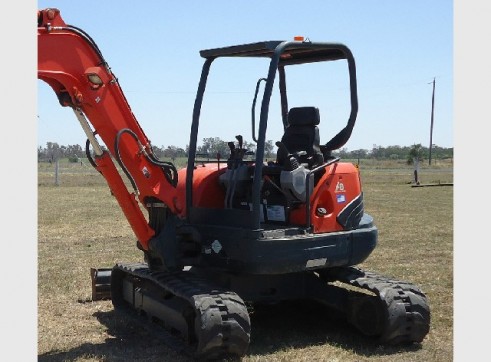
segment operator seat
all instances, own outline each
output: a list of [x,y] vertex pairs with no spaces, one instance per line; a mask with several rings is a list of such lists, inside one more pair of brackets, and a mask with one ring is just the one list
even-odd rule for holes
[[292,107],[288,113],[288,125],[280,142],[286,147],[279,147],[277,154],[277,163],[287,168],[291,156],[295,157],[299,164],[307,164],[309,169],[315,168],[324,162],[323,154],[320,149],[320,141],[319,130],[317,126],[320,122],[320,118],[319,109],[315,107]]

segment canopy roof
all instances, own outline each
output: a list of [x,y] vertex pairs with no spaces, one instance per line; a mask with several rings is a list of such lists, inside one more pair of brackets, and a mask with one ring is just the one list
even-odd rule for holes
[[280,63],[295,64],[317,61],[325,61],[342,59],[346,59],[348,50],[345,45],[338,43],[317,43],[306,41],[293,41],[289,42],[281,41],[265,41],[261,42],[211,49],[201,50],[200,55],[204,58],[229,57],[267,57],[271,58],[275,54],[275,50],[281,43],[286,43],[285,47],[280,57]]

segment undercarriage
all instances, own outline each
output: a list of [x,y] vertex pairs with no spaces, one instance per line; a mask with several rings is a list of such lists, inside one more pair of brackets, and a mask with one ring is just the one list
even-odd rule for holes
[[146,264],[117,264],[111,269],[93,270],[93,299],[111,299],[115,309],[132,310],[146,317],[164,329],[176,345],[186,346],[185,351],[193,357],[202,360],[243,356],[247,351],[250,341],[251,326],[248,310],[256,304],[268,304],[294,300],[314,300],[341,313],[345,319],[363,334],[382,344],[408,344],[421,342],[429,331],[430,313],[425,294],[413,284],[403,281],[392,279],[354,267],[343,267],[278,275],[236,275],[189,267],[179,272],[151,271]]

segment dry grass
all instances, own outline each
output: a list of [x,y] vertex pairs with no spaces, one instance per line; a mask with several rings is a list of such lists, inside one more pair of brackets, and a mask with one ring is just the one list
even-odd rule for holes
[[[361,267],[394,277],[410,281],[420,286],[429,298],[432,313],[431,330],[420,346],[402,347],[390,347],[378,346],[324,310],[310,305],[300,314],[298,305],[288,304],[271,308],[260,308],[251,316],[253,329],[249,353],[243,358],[243,362],[283,361],[451,361],[453,355],[453,186],[411,188],[412,170],[409,166],[365,165],[362,160],[361,168],[364,185],[365,209],[374,217],[379,230],[379,245]],[[89,166],[61,165],[60,186],[54,186],[53,165],[41,164],[38,171],[38,353],[39,361],[186,361],[188,359],[165,347],[159,335],[145,325],[116,313],[109,301],[91,302],[90,267],[109,267],[120,261],[142,261],[142,255],[135,245],[135,238],[122,213],[101,176]],[[421,170],[420,177],[422,182],[453,182],[452,166],[439,165]]]

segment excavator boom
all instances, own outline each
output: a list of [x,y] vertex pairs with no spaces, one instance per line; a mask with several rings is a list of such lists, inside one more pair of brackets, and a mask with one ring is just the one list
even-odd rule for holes
[[[82,30],[66,24],[61,17],[58,9],[46,9],[38,12],[38,78],[49,84],[56,94],[62,107],[71,107],[85,132],[88,140],[94,151],[94,157],[88,154],[94,166],[105,178],[143,248],[148,249],[148,240],[156,233],[148,224],[141,210],[139,201],[146,207],[164,207],[177,214],[184,211],[178,200],[176,188],[178,181],[177,171],[173,164],[160,161],[154,155],[151,144],[134,115],[114,74],[93,39]],[[129,191],[115,164],[115,159],[130,181],[134,192]],[[105,145],[99,145],[97,136],[101,138]]]

